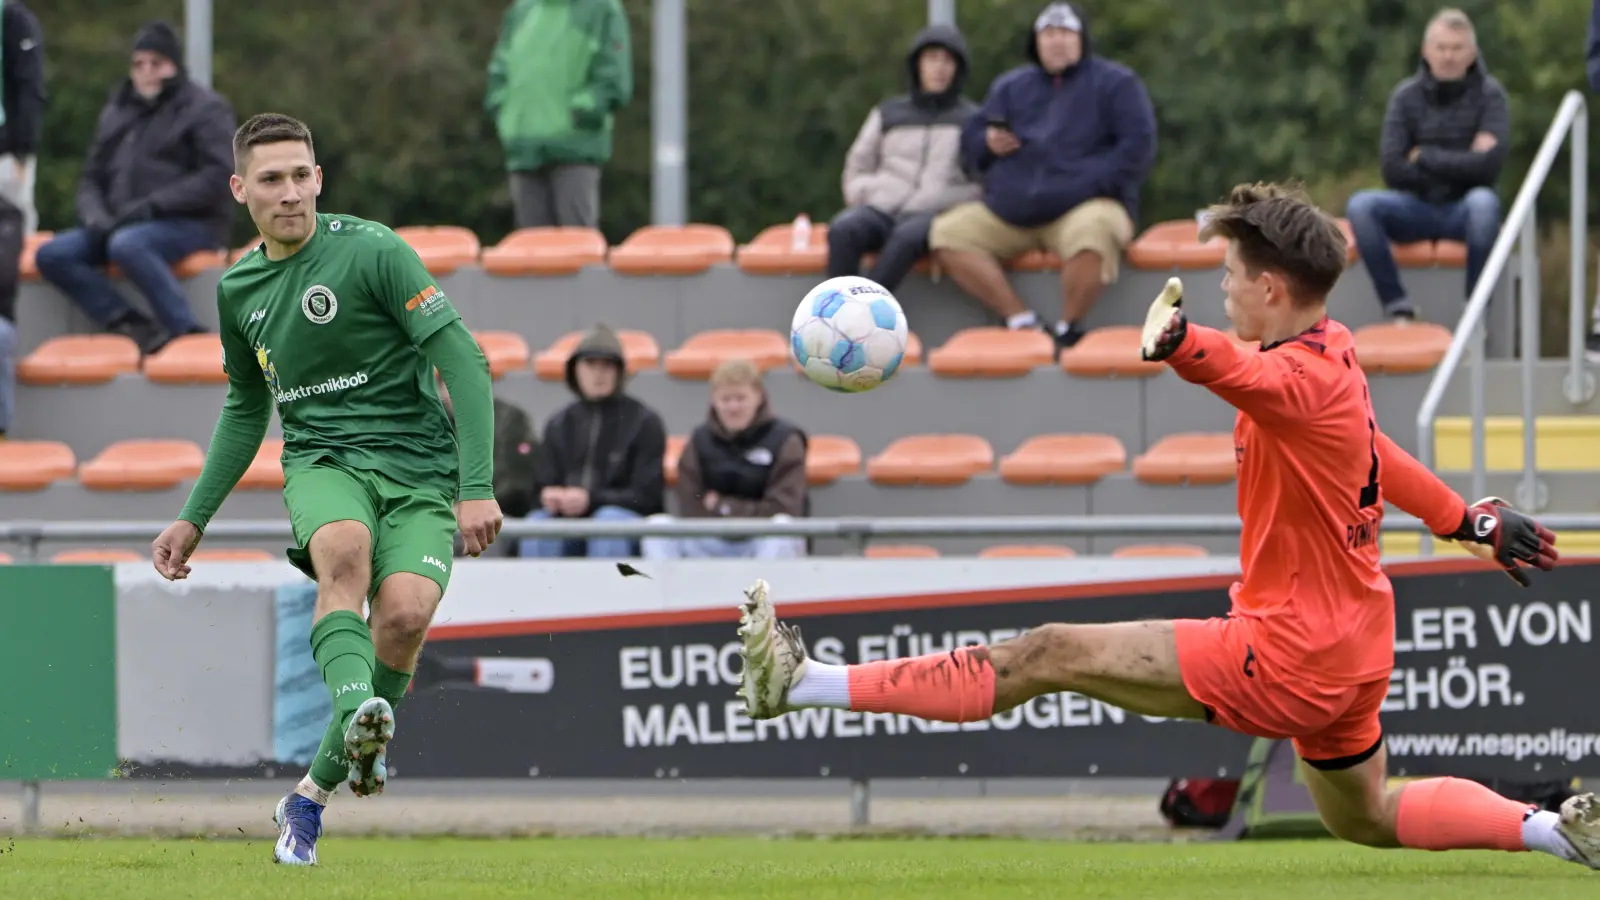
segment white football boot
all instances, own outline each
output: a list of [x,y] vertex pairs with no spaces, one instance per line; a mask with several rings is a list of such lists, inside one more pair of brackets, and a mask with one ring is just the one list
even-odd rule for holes
[[1577,855],[1576,861],[1584,864],[1593,869],[1600,869],[1600,801],[1591,792],[1568,798],[1562,805],[1560,811],[1560,822],[1556,829],[1569,843]]
[[759,579],[745,590],[746,600],[740,604],[741,616],[738,634],[742,643],[740,653],[743,663],[742,685],[736,694],[744,700],[747,714],[752,719],[775,718],[791,710],[786,701],[789,691],[802,677],[808,662],[807,653],[798,628],[778,621],[770,597],[770,588],[767,582]]

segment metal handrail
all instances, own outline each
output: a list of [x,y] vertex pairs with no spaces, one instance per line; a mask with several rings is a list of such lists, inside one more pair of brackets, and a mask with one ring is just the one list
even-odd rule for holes
[[[1588,401],[1593,396],[1594,382],[1585,370],[1583,329],[1586,273],[1587,107],[1584,94],[1570,90],[1564,97],[1519,190],[1455,330],[1451,345],[1435,372],[1416,419],[1419,460],[1431,468],[1436,464],[1433,428],[1439,406],[1469,344],[1473,355],[1469,386],[1472,426],[1472,486],[1474,498],[1486,495],[1486,459],[1485,311],[1506,269],[1513,245],[1519,249],[1519,266],[1524,465],[1516,503],[1532,511],[1543,506],[1536,468],[1536,424],[1535,367],[1539,358],[1540,272],[1538,263],[1535,204],[1563,144],[1571,137],[1571,324],[1569,330],[1570,368],[1564,384],[1564,395],[1574,406]],[[1425,533],[1420,550],[1423,555],[1431,555],[1432,538]]]

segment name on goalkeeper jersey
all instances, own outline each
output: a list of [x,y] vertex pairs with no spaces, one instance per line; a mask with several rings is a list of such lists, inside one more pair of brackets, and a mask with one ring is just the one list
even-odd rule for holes
[[312,396],[333,394],[364,385],[369,381],[366,372],[358,372],[351,375],[338,376],[313,385],[302,385],[276,392],[275,396],[277,404],[282,405]]

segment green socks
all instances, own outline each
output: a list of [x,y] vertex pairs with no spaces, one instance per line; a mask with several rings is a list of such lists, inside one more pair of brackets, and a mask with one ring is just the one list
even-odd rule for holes
[[320,789],[331,790],[348,777],[349,761],[344,756],[344,730],[351,716],[362,703],[374,696],[374,672],[376,664],[369,627],[359,614],[341,609],[326,615],[313,626],[310,640],[313,653],[332,696],[334,714],[311,767],[310,776]]
[[411,672],[404,672],[393,669],[380,660],[376,660],[373,681],[374,694],[388,701],[392,707],[397,709],[403,699],[413,676]]

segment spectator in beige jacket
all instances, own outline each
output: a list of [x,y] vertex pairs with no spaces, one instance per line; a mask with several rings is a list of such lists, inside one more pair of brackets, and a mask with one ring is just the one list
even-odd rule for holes
[[892,291],[928,249],[929,227],[934,215],[954,205],[979,198],[980,189],[963,169],[961,159],[961,128],[978,107],[961,94],[968,66],[964,37],[953,25],[931,25],[914,39],[907,60],[912,92],[881,103],[870,112],[847,155],[843,176],[843,194],[848,207],[830,222],[828,237],[828,277],[858,274],[864,253],[879,253],[867,276]]

